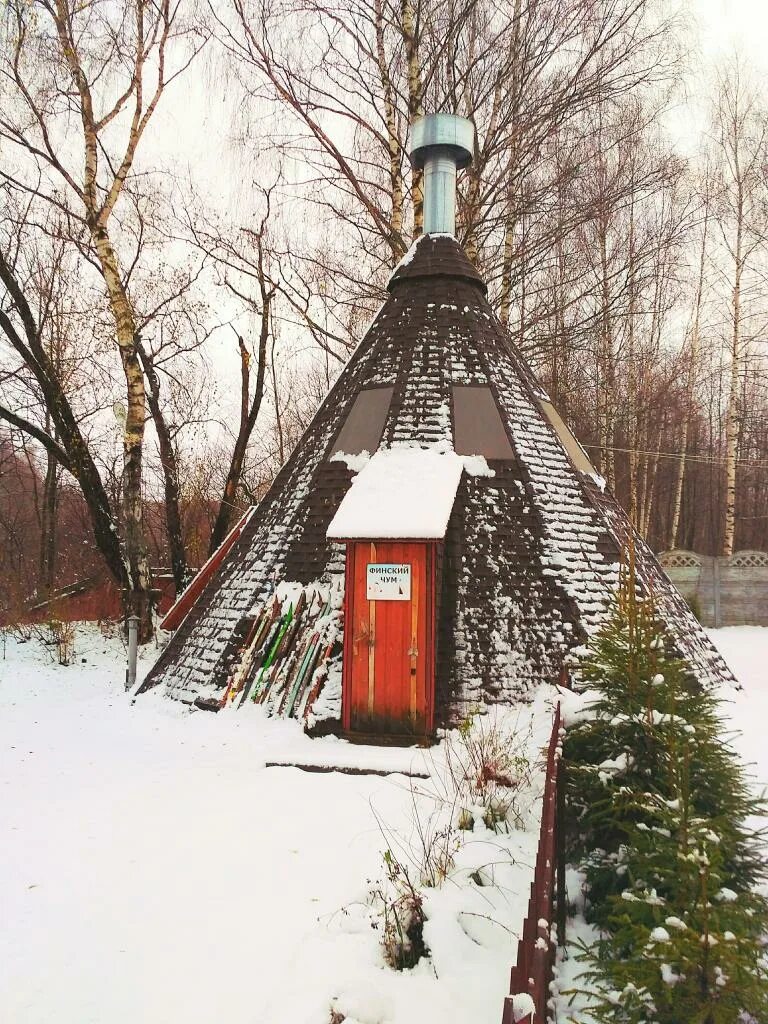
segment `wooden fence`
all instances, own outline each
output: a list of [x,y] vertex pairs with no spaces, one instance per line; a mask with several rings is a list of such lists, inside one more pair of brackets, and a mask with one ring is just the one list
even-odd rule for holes
[[563,939],[564,910],[564,867],[558,844],[558,827],[561,816],[560,804],[562,789],[558,782],[561,747],[561,716],[559,703],[555,712],[548,750],[541,825],[535,870],[527,912],[518,946],[517,961],[511,972],[510,993],[505,1000],[501,1024],[543,1024],[547,1019],[547,1004],[549,1000],[556,946],[551,932],[554,926],[555,892],[560,894],[557,905],[559,939]]
[[[57,589],[47,599],[16,609],[0,609],[0,627],[11,627],[23,624],[37,624],[57,620],[66,622],[120,620],[124,614],[124,605],[120,589],[114,580],[104,575],[94,575]],[[175,601],[175,583],[171,571],[166,568],[151,568],[153,599],[160,613],[164,614]]]

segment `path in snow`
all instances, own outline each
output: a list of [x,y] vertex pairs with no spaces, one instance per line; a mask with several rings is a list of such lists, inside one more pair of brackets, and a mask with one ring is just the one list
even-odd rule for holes
[[[306,773],[294,768],[264,768],[265,761],[295,756],[330,759],[335,747],[349,758],[350,746],[335,740],[309,741],[294,722],[264,720],[258,708],[223,714],[184,713],[179,705],[150,695],[130,707],[122,691],[123,663],[119,643],[81,632],[77,653],[88,660],[66,668],[46,664],[38,646],[8,640],[0,675],[0,1020],[22,1024],[195,1024],[328,1024],[334,996],[352,1024],[445,1024],[498,1018],[524,910],[536,841],[536,827],[509,840],[521,866],[509,869],[510,850],[496,847],[494,834],[474,835],[464,854],[477,864],[499,861],[508,876],[498,889],[448,885],[433,897],[433,959],[402,975],[384,967],[365,903],[367,880],[381,875],[384,843],[372,807],[390,829],[412,829],[412,795],[407,778]],[[395,750],[374,755],[355,747],[355,761],[416,761],[423,768],[424,754]]]

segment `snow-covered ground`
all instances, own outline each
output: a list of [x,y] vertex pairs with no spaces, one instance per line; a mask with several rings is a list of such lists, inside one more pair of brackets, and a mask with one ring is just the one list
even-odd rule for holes
[[734,745],[751,769],[758,787],[764,790],[768,783],[768,741],[765,734],[765,725],[768,720],[768,628],[752,626],[740,626],[708,631],[709,635],[742,685],[742,689],[734,693],[729,692],[722,695],[726,703],[723,709],[730,719],[735,730]]
[[[473,832],[462,834],[449,879],[438,889],[426,890],[425,940],[432,954],[411,971],[396,972],[383,963],[379,907],[370,904],[370,887],[384,877],[383,851],[388,847],[416,873],[419,844],[414,825],[433,831],[442,827],[453,808],[435,797],[448,792],[443,745],[434,752],[357,748],[334,739],[308,740],[293,722],[267,721],[256,707],[222,714],[185,713],[179,706],[151,694],[131,705],[123,692],[124,654],[120,640],[80,628],[75,665],[59,668],[39,642],[0,641],[0,1020],[28,1024],[214,1024],[324,1024],[345,1018],[347,1024],[418,1024],[498,1021],[525,909],[537,838],[536,804],[541,777],[520,794],[524,829],[500,836],[477,821]],[[711,633],[744,686],[730,705],[741,752],[768,779],[768,747],[763,736],[768,706],[768,629],[742,627]],[[432,778],[308,773],[292,767],[266,768],[266,761],[333,763],[428,774]],[[543,700],[515,717],[522,747],[534,758],[547,739],[549,709]]]
[[[214,1024],[324,1024],[345,1018],[347,1024],[423,1024],[498,1020],[525,910],[537,839],[540,775],[519,795],[524,829],[500,835],[476,821],[475,830],[450,839],[460,845],[448,880],[438,889],[426,890],[424,938],[432,954],[411,971],[395,972],[382,960],[380,907],[370,905],[370,885],[383,877],[387,846],[417,874],[419,841],[414,829],[438,830],[451,815],[443,744],[434,752],[394,749],[373,751],[331,739],[309,741],[294,722],[267,721],[256,707],[218,714],[184,712],[180,706],[150,694],[131,705],[123,692],[124,654],[120,640],[80,628],[74,665],[58,667],[38,641],[0,640],[0,1019],[20,1024]],[[291,767],[264,767],[269,760],[353,763],[430,773],[431,779],[310,773]],[[550,710],[542,699],[532,712],[514,712],[523,747],[535,758],[547,739]]]

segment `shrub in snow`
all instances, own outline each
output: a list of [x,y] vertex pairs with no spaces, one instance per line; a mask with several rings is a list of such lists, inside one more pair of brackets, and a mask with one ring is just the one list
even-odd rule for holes
[[444,746],[449,775],[454,791],[449,797],[460,807],[457,828],[470,831],[477,816],[492,831],[504,831],[522,825],[532,778],[532,767],[526,753],[529,736],[521,734],[513,724],[492,711],[487,714],[473,714],[467,717],[455,733],[448,734]]
[[[411,830],[406,836],[390,829],[377,818],[386,849],[384,855],[385,872],[381,880],[369,885],[370,902],[377,915],[385,960],[396,969],[412,968],[428,951],[422,934],[427,917],[425,906],[433,905],[434,891],[450,878],[458,889],[472,882],[476,887],[496,886],[496,867],[502,877],[506,836],[488,836],[487,831],[510,834],[512,826],[521,822],[530,802],[541,795],[532,785],[532,767],[525,751],[533,728],[521,729],[507,717],[492,713],[469,717],[460,729],[447,734],[439,749],[440,768],[425,787],[422,782],[411,784]],[[468,848],[484,857],[492,841],[492,855],[497,864],[466,857],[457,873],[456,860],[460,850],[464,855]],[[484,916],[473,912],[472,919]]]
[[474,817],[471,811],[467,808],[461,808],[457,822],[457,828],[462,831],[472,831],[474,827]]
[[75,626],[73,622],[53,619],[46,624],[51,636],[51,643],[55,646],[59,665],[70,666],[74,656]]
[[76,635],[75,622],[60,620],[56,615],[52,615],[42,623],[15,627],[11,631],[23,643],[35,637],[39,641],[57,663],[62,666],[68,666],[72,663],[75,653],[74,645]]
[[[441,793],[424,793],[411,787],[412,829],[407,838],[390,829],[376,816],[386,848],[383,853],[384,873],[380,880],[370,885],[369,892],[370,903],[379,917],[382,948],[386,962],[399,971],[413,966],[428,952],[423,937],[423,929],[426,918],[424,907],[425,893],[430,889],[440,887],[454,867],[454,857],[460,843],[458,830],[454,825],[456,806],[454,793],[452,800]],[[431,810],[426,814],[419,798],[425,796],[432,797]]]
[[763,840],[746,825],[747,817],[759,810],[742,768],[724,736],[716,699],[698,686],[685,664],[672,653],[650,600],[639,599],[630,554],[610,622],[592,641],[582,660],[582,675],[595,697],[590,718],[579,720],[567,733],[564,756],[569,814],[569,857],[578,861],[586,877],[588,918],[600,929],[600,942],[582,950],[587,984],[593,991],[591,1015],[596,1021],[624,1022],[731,1024],[741,1012],[768,1019],[768,967],[761,941],[767,927],[766,902],[754,892],[765,871]]
[[402,863],[391,850],[387,849],[383,854],[385,873],[382,882],[371,889],[371,900],[380,917],[382,950],[387,963],[397,970],[411,968],[428,952],[424,943],[423,932],[425,919],[422,894],[412,880],[408,866]]

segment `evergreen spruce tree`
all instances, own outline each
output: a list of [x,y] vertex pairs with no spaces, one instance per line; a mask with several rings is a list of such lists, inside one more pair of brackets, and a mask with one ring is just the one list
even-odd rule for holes
[[655,613],[652,598],[639,596],[631,549],[627,554],[611,621],[592,641],[581,663],[581,677],[595,696],[589,714],[568,730],[565,745],[570,859],[583,867],[588,891],[587,917],[598,927],[602,939],[585,953],[587,980],[596,992],[592,1016],[602,1022],[673,1024],[735,1024],[738,1019],[768,1021],[768,961],[764,944],[768,925],[765,900],[755,893],[755,886],[765,875],[763,837],[747,826],[747,817],[762,811],[720,721],[718,698],[704,691],[671,646]]

